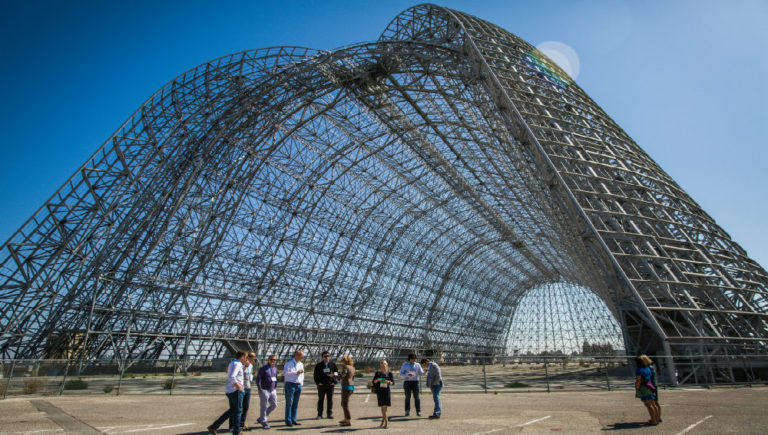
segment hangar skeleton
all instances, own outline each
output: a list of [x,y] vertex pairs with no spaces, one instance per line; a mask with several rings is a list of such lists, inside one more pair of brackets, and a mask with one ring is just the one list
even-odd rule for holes
[[[294,345],[354,352],[359,359],[411,349],[457,356],[493,356],[507,353],[506,339],[517,307],[528,292],[548,288],[587,288],[600,298],[608,315],[605,337],[620,333],[627,351],[657,354],[667,376],[681,382],[735,380],[751,376],[750,356],[767,354],[767,274],[556,65],[513,34],[478,18],[434,5],[419,5],[398,15],[375,43],[356,45],[330,52],[291,47],[246,51],[217,59],[184,73],[157,92],[1,247],[0,260],[0,357],[136,358],[212,358],[239,344],[283,350]],[[572,329],[564,342],[581,342],[581,333]]]

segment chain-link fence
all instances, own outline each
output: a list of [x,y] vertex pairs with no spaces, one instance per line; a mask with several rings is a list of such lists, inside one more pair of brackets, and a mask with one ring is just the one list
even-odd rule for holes
[[[230,360],[222,358],[213,361],[175,360],[136,360],[125,363],[113,360],[72,361],[68,360],[0,360],[0,396],[89,394],[221,394],[226,380],[226,366]],[[521,356],[517,357],[500,357],[434,358],[441,368],[445,391],[459,393],[485,392],[494,394],[516,392],[551,392],[558,391],[632,389],[634,384],[634,367],[632,359],[621,356]],[[710,363],[699,363],[695,370],[707,375],[706,379],[721,379],[716,383],[724,385],[768,383],[768,356],[754,356],[737,360],[726,356],[708,355]],[[379,361],[356,362],[356,386],[363,391],[379,366]],[[395,374],[395,391],[402,389],[402,377],[398,374],[404,359],[389,359],[391,369]],[[312,370],[317,361],[305,360],[305,389],[313,390]],[[662,366],[655,369],[659,372],[659,383],[664,388],[674,385],[664,373],[664,361],[656,361]],[[685,363],[702,357],[674,357],[675,367],[686,367]],[[685,385],[697,385],[695,376],[688,375]],[[279,369],[291,356],[283,356],[278,364]],[[732,374],[736,372],[742,373],[743,379]]]

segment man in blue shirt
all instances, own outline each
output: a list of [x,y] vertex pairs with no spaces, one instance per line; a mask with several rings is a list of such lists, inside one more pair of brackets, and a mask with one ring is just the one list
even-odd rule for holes
[[413,352],[408,355],[408,362],[403,363],[400,370],[400,374],[404,379],[403,383],[405,395],[405,416],[410,416],[410,400],[412,394],[414,397],[414,402],[416,410],[418,416],[421,416],[421,411],[419,395],[420,377],[425,374],[422,366],[416,363],[416,356]]
[[225,390],[229,403],[229,409],[218,418],[214,423],[207,427],[210,434],[216,435],[219,427],[225,420],[229,419],[230,430],[233,435],[239,435],[241,431],[241,426],[242,404],[244,393],[244,366],[247,361],[247,352],[242,350],[238,350],[233,361],[228,365],[227,372],[227,381]]

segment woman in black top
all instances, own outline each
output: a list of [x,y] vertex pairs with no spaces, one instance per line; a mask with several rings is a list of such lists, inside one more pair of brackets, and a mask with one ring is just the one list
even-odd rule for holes
[[375,373],[373,380],[373,385],[376,392],[378,405],[381,407],[382,416],[382,420],[379,427],[388,428],[388,420],[387,409],[391,404],[391,397],[390,388],[394,383],[394,379],[393,375],[389,370],[388,362],[384,360],[380,364],[380,370]]

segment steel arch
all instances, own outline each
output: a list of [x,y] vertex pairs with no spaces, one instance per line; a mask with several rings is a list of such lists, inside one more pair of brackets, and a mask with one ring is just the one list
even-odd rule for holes
[[206,63],[176,78],[150,98],[3,246],[0,256],[0,356],[9,357],[47,356],[141,358],[211,358],[221,354],[225,343],[268,343],[273,346],[304,345],[314,352],[323,347],[370,356],[416,349],[460,355],[501,355],[516,305],[527,291],[549,283],[570,282],[593,290],[621,323],[627,351],[646,351],[669,357],[696,353],[703,356],[684,368],[664,359],[669,377],[716,379],[716,370],[732,370],[727,361],[712,361],[708,354],[764,354],[767,328],[766,273],[558,67],[512,33],[474,17],[434,5],[419,5],[394,18],[377,43],[356,45],[330,52],[284,47],[242,52]]

